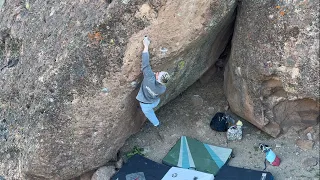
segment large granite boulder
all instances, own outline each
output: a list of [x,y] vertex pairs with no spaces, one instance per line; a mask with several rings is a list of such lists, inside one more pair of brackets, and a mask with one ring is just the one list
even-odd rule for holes
[[176,96],[197,80],[218,58],[225,47],[233,31],[232,27],[235,16],[236,1],[196,0],[191,1],[179,0],[146,0],[122,0],[106,1],[102,0],[92,1],[87,0],[29,1],[12,0],[5,1],[0,10],[0,65],[2,69],[0,75],[0,175],[8,179],[51,179],[67,179],[78,176],[82,173],[101,166],[115,158],[118,150],[129,136],[138,131],[145,119],[135,99],[141,78],[140,66],[142,45],[141,39],[147,33],[152,41],[150,49],[152,67],[156,70],[167,70],[173,77],[166,94],[162,98],[162,105]]
[[232,45],[232,49],[227,68],[225,72],[225,87],[226,95],[232,111],[244,118],[271,135],[275,137],[281,132],[285,132],[290,128],[303,128],[317,124],[319,121],[319,5],[317,1],[248,0],[242,0],[239,8]]

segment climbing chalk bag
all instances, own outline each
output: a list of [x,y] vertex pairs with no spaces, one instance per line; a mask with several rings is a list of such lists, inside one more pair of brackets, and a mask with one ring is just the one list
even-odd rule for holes
[[273,166],[279,166],[280,164],[280,159],[270,148],[266,153],[266,160]]

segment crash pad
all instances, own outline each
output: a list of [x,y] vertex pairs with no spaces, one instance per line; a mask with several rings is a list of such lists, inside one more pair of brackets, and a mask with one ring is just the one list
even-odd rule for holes
[[165,175],[161,180],[214,180],[214,176],[215,175],[202,172],[189,169],[185,169],[176,167],[172,167]]
[[215,180],[274,180],[273,176],[270,172],[260,171],[242,168],[225,165],[225,166],[222,167],[215,177]]
[[219,170],[229,159],[232,153],[232,149],[210,145],[189,137],[182,136],[167,154],[163,159],[162,163],[171,166],[179,167],[187,169],[193,169],[199,171],[216,175]]

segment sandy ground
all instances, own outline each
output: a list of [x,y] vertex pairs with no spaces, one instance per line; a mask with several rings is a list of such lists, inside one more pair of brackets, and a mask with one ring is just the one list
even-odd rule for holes
[[[227,103],[223,91],[223,74],[219,73],[206,84],[202,84],[198,81],[175,99],[156,112],[161,124],[159,128],[160,132],[163,137],[163,141],[161,141],[154,128],[150,126],[146,126],[138,133],[129,138],[121,150],[122,155],[129,151],[135,146],[144,148],[146,157],[160,163],[162,159],[181,136],[188,136],[213,145],[232,148],[235,156],[230,161],[228,165],[258,170],[264,170],[264,154],[257,148],[259,143],[264,143],[270,145],[275,153],[280,157],[282,161],[280,167],[274,167],[268,164],[266,170],[270,172],[274,175],[276,180],[318,180],[320,176],[319,169],[319,141],[316,142],[312,150],[304,151],[295,145],[296,139],[301,138],[301,131],[292,129],[287,133],[277,138],[272,138],[244,120],[243,133],[243,140],[234,142],[226,142],[226,133],[221,133],[211,130],[209,124],[211,119],[216,112],[223,111]],[[315,126],[315,134],[319,134],[319,127]],[[306,161],[309,158],[315,158],[312,160]]]

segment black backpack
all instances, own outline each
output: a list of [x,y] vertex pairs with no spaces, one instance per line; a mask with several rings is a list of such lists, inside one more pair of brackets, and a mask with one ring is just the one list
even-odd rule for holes
[[212,119],[210,123],[210,125],[211,129],[212,129],[219,132],[226,132],[228,128],[228,120],[225,113],[219,112],[217,112]]

